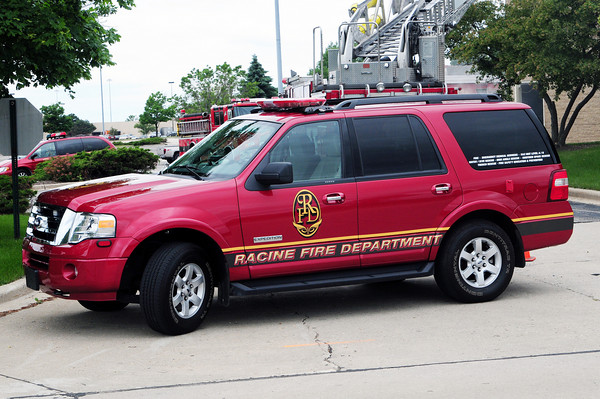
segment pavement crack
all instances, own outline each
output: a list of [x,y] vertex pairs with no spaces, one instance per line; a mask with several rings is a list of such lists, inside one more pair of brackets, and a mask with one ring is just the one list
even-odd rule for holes
[[302,324],[306,327],[308,331],[314,334],[313,340],[318,347],[324,352],[324,356],[323,360],[328,366],[333,367],[334,371],[337,372],[344,370],[340,365],[336,364],[333,360],[333,348],[330,344],[326,342],[321,340],[319,333],[316,328],[310,325],[309,322],[310,316],[306,315],[302,315],[298,312],[294,312],[299,316],[303,317]]
[[11,376],[4,374],[0,374],[0,377],[38,387],[50,392],[47,394],[41,394],[22,396],[13,396],[6,398],[9,399],[30,398],[33,397],[49,397],[50,395],[54,398],[62,398],[60,397],[69,398],[79,398],[82,396],[63,391],[59,389],[53,388],[43,384],[31,381],[24,379]]
[[50,301],[54,299],[54,297],[49,297],[41,300],[38,300],[36,297],[35,302],[34,302],[28,305],[22,307],[18,309],[16,309],[5,311],[0,312],[0,318],[5,317],[5,316],[19,312],[23,310],[29,309],[39,305],[45,302]]

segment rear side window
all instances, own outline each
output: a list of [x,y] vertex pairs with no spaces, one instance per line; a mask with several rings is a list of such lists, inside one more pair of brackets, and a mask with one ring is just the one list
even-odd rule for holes
[[499,169],[525,166],[555,164],[551,149],[541,135],[547,133],[539,131],[525,110],[504,110],[502,111],[487,111],[447,113],[443,117],[455,137],[471,167],[477,170]]
[[100,150],[108,147],[109,145],[108,143],[100,139],[94,138],[84,138],[82,139],[84,150],[87,151],[91,151]]
[[56,150],[58,155],[74,154],[83,151],[83,147],[82,143],[80,139],[72,139],[70,140],[56,141]]
[[352,119],[358,143],[363,172],[364,176],[375,175],[421,172],[426,171],[434,171],[439,172],[443,167],[429,133],[421,120],[413,116],[401,115],[397,116],[370,118],[360,118]]

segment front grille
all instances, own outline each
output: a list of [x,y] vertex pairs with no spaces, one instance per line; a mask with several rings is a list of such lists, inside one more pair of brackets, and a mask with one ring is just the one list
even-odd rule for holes
[[66,210],[66,207],[57,206],[40,203],[36,203],[32,209],[28,222],[27,229],[27,235],[49,243],[54,242],[62,218]]

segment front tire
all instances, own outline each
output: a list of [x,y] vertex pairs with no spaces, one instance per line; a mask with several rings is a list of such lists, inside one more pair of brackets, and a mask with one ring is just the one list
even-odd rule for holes
[[32,174],[32,173],[29,169],[22,167],[24,168],[18,168],[17,173],[18,176],[20,177],[24,177],[31,176]]
[[514,271],[515,258],[514,245],[504,230],[495,224],[484,220],[476,220],[460,227],[449,236],[441,249],[436,262],[434,276],[439,288],[447,295],[461,302],[469,303],[491,301],[499,295],[508,287]]
[[213,298],[214,286],[212,271],[200,247],[190,243],[169,243],[158,249],[151,257],[143,274],[140,287],[140,304],[148,324],[154,330],[169,335],[177,335],[194,331],[201,323],[208,312]]

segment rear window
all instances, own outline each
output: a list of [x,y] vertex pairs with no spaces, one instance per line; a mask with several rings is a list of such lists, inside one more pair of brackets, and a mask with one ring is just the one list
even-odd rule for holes
[[504,110],[502,111],[486,111],[446,113],[444,119],[455,137],[471,167],[477,170],[483,170],[509,168],[525,166],[555,164],[552,150],[541,134],[548,134],[538,130],[526,110]]
[[96,138],[84,138],[82,139],[84,150],[87,151],[91,151],[100,150],[108,147],[109,145],[106,141]]

